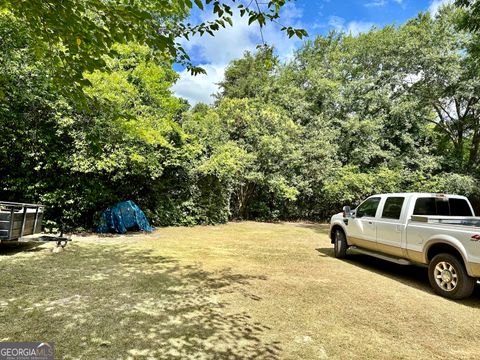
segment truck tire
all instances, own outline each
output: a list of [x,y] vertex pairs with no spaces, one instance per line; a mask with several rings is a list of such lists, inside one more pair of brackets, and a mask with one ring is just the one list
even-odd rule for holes
[[466,271],[463,261],[459,259],[455,256],[448,253],[442,253],[435,256],[430,262],[428,272],[430,284],[435,292],[436,293],[444,297],[452,299],[461,299],[469,297],[473,291],[476,283],[476,279],[469,276]]
[[342,230],[338,229],[335,231],[334,238],[334,254],[335,258],[346,258],[347,243],[345,234]]

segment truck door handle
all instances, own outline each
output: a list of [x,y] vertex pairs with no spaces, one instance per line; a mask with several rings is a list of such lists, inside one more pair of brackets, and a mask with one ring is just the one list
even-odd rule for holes
[[373,224],[373,222],[372,221],[368,221],[368,224]]

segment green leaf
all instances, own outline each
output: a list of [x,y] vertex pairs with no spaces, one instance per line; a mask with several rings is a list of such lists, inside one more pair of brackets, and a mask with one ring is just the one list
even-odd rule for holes
[[195,2],[195,3],[200,10],[204,10],[204,8],[202,0],[194,0]]

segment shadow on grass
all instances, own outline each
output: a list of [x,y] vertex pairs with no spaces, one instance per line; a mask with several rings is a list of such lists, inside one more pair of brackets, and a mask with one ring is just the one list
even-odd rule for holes
[[14,255],[21,252],[33,252],[45,250],[42,248],[38,247],[44,244],[40,243],[29,243],[9,242],[4,242],[0,243],[0,256],[3,256]]
[[311,229],[319,233],[328,235],[329,233],[329,229],[330,225],[325,223],[306,223],[302,222],[296,223],[286,223],[280,222],[279,224],[292,226],[292,225],[296,227],[303,228]]
[[228,310],[220,298],[223,294],[236,292],[256,301],[260,298],[248,292],[248,284],[252,281],[263,281],[267,278],[234,273],[229,268],[218,272],[206,272],[198,265],[183,266],[175,259],[153,255],[149,252],[110,245],[95,245],[89,248],[70,245],[66,251],[58,254],[34,254],[11,261],[14,257],[3,258],[0,264],[2,279],[0,286],[0,338],[12,341],[53,341],[56,345],[58,358],[113,359],[140,359],[144,358],[165,359],[203,358],[218,359],[278,359],[281,349],[278,342],[267,342],[262,335],[268,328],[252,319],[248,313],[240,310]]
[[[417,289],[433,295],[433,291],[430,285],[428,277],[428,271],[426,267],[410,265],[401,265],[366,255],[353,253],[351,252],[345,260],[340,260],[359,267],[376,273]],[[455,301],[461,304],[476,308],[480,308],[480,286],[478,282],[474,292],[469,299]],[[333,246],[330,248],[317,248],[316,250],[323,256],[334,257]]]

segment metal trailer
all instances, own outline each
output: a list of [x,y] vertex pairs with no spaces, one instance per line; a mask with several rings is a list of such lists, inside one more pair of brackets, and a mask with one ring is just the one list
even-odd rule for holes
[[44,211],[45,206],[38,204],[32,204],[0,201],[0,243],[31,242],[37,242],[56,241],[58,246],[64,247],[70,239],[62,237],[48,236],[33,237],[29,235],[41,233]]

